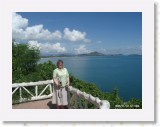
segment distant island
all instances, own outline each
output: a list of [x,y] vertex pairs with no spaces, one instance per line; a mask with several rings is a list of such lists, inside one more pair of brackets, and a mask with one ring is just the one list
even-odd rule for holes
[[49,55],[43,56],[45,55],[42,56],[41,54],[41,58],[45,58],[58,57],[72,57],[77,55],[74,54],[59,54],[55,55]]
[[143,56],[139,54],[129,54],[131,55],[127,55],[130,56]]
[[[81,54],[66,54],[68,53],[64,54],[52,55],[41,56],[41,58],[45,58],[56,57],[74,57],[78,56],[76,57],[87,56],[127,56],[123,54],[106,54],[100,53],[96,51],[93,52]],[[129,54],[131,55],[126,55],[129,56],[142,56],[138,54]]]
[[106,55],[101,53],[94,51],[96,52],[92,52],[83,54],[79,54],[76,56],[104,56]]

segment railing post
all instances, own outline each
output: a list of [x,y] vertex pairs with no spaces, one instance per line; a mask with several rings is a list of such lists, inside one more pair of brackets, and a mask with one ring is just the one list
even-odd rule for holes
[[88,102],[85,98],[85,109],[88,109]]
[[106,100],[102,100],[101,102],[100,109],[109,109],[110,107],[110,103]]
[[52,89],[52,85],[50,84],[49,83],[50,94],[53,93]]
[[68,89],[67,94],[68,99],[67,97],[68,101],[68,107],[71,108],[71,106],[70,102],[71,104],[70,99],[70,91]]
[[75,108],[77,109],[78,108],[77,99],[77,94],[75,94]]
[[38,86],[35,86],[35,92],[37,98],[38,95]]
[[22,102],[22,88],[20,86],[19,90],[20,94],[20,100],[18,101]]
[[83,106],[82,105],[80,96],[78,96],[78,100],[80,108],[83,109]]

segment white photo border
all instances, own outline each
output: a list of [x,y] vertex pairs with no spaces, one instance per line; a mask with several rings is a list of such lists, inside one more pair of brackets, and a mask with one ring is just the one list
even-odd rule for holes
[[[1,105],[0,110],[0,116],[2,121],[154,121],[154,5],[153,0],[78,0],[53,0],[34,0],[30,1],[26,0],[1,0],[0,7],[0,40],[1,44],[0,49],[0,58],[2,59],[0,67],[1,73],[0,79],[1,83],[0,94]],[[69,109],[58,110],[48,109],[12,109],[12,88],[11,90],[12,82],[12,20],[12,12],[142,12],[142,109],[107,109],[109,110],[101,109]]]

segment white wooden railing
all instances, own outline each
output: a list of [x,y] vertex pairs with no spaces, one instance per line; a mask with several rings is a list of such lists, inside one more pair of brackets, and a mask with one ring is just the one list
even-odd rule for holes
[[[12,88],[14,88],[14,90],[12,92],[12,97],[14,93],[15,95],[16,91],[20,90],[19,91],[19,99],[18,101],[19,103],[24,102],[37,100],[46,99],[52,97],[52,93],[53,93],[52,85],[53,81],[51,80],[48,80],[44,81],[33,82],[25,83],[16,83],[12,84]],[[31,97],[32,98],[25,98],[21,96],[23,96],[22,93],[23,93],[22,90],[26,91]],[[35,87],[35,91],[33,95],[31,92],[26,88],[30,86]],[[45,87],[41,92],[38,91],[38,87],[42,85],[46,86]],[[47,89],[49,87],[50,94],[48,95],[42,95]]]
[[[44,81],[33,82],[25,83],[16,83],[12,84],[12,89],[15,89],[12,92],[12,97],[19,89],[19,98],[18,103],[20,103],[30,101],[39,100],[44,99],[51,98],[54,91],[53,90],[53,80],[48,80]],[[69,86],[68,90],[68,94],[69,106],[71,108],[77,109],[78,108],[84,109],[83,108],[87,109],[88,108],[88,104],[89,102],[93,104],[95,107],[96,108],[105,109],[109,109],[110,107],[110,103],[106,100],[101,100],[97,97],[94,97],[90,94],[88,94],[77,89],[71,86]],[[25,98],[24,99],[22,90],[26,91],[31,97],[32,98]],[[34,94],[29,91],[30,90],[26,88],[30,86],[35,87]],[[41,85],[45,86],[43,90],[39,92],[38,89],[39,85],[40,87]],[[47,95],[43,95],[47,88],[49,88],[49,94]],[[85,106],[82,106],[81,98],[85,100]]]

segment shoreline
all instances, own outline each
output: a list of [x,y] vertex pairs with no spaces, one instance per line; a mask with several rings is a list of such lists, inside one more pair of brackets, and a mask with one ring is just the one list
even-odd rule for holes
[[89,56],[86,55],[82,56],[84,55],[80,56],[76,55],[74,56],[52,56],[40,57],[41,58],[58,58],[63,57],[61,58],[68,57],[110,57],[123,56],[143,56],[141,55],[109,55],[97,56],[99,55],[95,56],[91,56],[87,55]]

